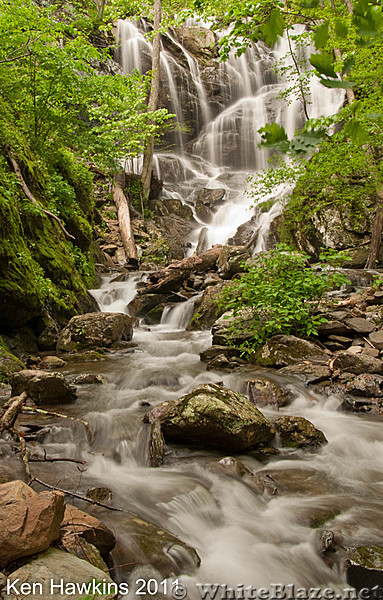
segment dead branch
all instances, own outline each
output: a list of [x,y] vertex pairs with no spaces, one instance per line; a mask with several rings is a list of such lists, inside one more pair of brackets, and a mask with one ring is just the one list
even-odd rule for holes
[[63,489],[56,486],[53,486],[44,482],[37,478],[32,478],[31,485],[35,482],[45,487],[54,491],[58,491],[86,502],[92,504],[117,512],[126,512],[122,509],[116,508],[100,502],[91,499],[84,496],[80,494]]
[[118,214],[119,227],[122,241],[126,256],[127,261],[132,261],[138,264],[138,257],[136,245],[131,227],[130,212],[128,203],[123,190],[125,180],[125,176],[122,174],[117,174],[115,180],[113,195],[114,201],[117,208]]
[[30,453],[26,446],[25,440],[22,434],[16,429],[9,429],[14,435],[18,437],[20,443],[20,447],[21,455],[28,481],[30,483],[34,480],[30,470],[29,457]]
[[20,396],[16,396],[9,399],[6,404],[3,408],[3,412],[0,418],[0,432],[12,429],[19,413],[20,413],[27,398],[27,393],[23,392]]
[[22,406],[22,414],[41,414],[47,416],[52,416],[60,418],[68,419],[73,421],[78,422],[85,426],[88,432],[89,436],[89,442],[93,444],[94,438],[94,432],[92,428],[88,422],[82,419],[77,418],[66,415],[52,411],[48,411],[38,408]]
[[65,228],[61,220],[53,213],[43,208],[35,198],[29,189],[23,177],[19,167],[17,163],[12,154],[10,147],[7,145],[5,145],[5,150],[7,154],[9,160],[16,175],[19,180],[22,189],[27,198],[35,205],[44,213],[49,216],[56,221],[60,228],[68,239],[75,239]]
[[29,456],[29,462],[69,462],[82,465],[87,465],[86,461],[72,458],[58,457],[47,457],[45,448],[44,451],[44,456],[40,457],[36,455]]

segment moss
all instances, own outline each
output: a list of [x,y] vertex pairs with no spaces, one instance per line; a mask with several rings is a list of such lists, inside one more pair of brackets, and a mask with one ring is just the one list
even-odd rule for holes
[[15,356],[10,352],[0,335],[0,383],[7,383],[9,379],[9,376],[16,372],[26,368],[24,364]]

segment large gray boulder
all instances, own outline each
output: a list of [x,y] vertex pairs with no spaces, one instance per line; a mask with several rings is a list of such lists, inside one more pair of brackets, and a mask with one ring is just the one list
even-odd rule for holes
[[383,374],[383,362],[379,359],[359,354],[354,354],[345,350],[344,352],[339,352],[336,357],[333,364],[334,369],[338,369],[358,375],[366,373],[370,373]]
[[12,375],[11,379],[12,391],[12,395],[18,395],[25,391],[30,398],[38,405],[43,405],[64,404],[72,402],[77,398],[74,387],[72,387],[60,373],[53,372],[49,372],[41,370],[26,369]]
[[[93,598],[97,597],[110,600],[116,597],[116,591],[117,587],[108,574],[74,555],[54,548],[50,548],[32,559],[32,560],[9,575],[9,582],[14,584],[14,588],[9,584],[9,593],[3,593],[4,600],[25,600],[29,598],[36,600],[67,600]],[[30,584],[30,593],[25,593],[28,587],[21,588],[22,584]],[[100,586],[93,588],[100,582],[105,584],[105,587]],[[63,587],[51,588],[51,584]]]
[[185,444],[195,444],[206,447],[212,447],[232,451],[241,451],[270,441],[274,436],[274,431],[272,426],[255,406],[244,396],[232,390],[213,384],[203,384],[195,388],[188,394],[176,400],[163,402],[150,411],[145,418],[151,423],[157,420],[160,422],[162,431],[166,441]]
[[66,327],[60,333],[57,344],[57,349],[64,351],[71,351],[79,349],[88,348],[107,347],[120,340],[130,341],[133,335],[133,327],[135,319],[123,313],[106,313],[96,312],[76,316],[71,319]]
[[263,347],[258,350],[253,356],[252,361],[264,366],[273,367],[283,367],[304,361],[308,361],[319,364],[326,364],[331,354],[329,351],[324,350],[318,345],[312,342],[290,335],[277,335],[270,338]]

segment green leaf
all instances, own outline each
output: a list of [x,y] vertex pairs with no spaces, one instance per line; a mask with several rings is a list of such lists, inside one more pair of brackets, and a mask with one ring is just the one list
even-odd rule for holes
[[343,132],[353,141],[359,144],[363,144],[367,142],[369,138],[369,134],[357,118],[351,118],[345,126]]
[[319,73],[327,76],[336,78],[337,76],[335,71],[333,62],[333,58],[328,52],[323,52],[319,54],[312,54],[309,59],[310,63],[316,68]]
[[336,79],[330,80],[332,79],[326,79],[320,78],[320,80],[321,84],[328,88],[344,89],[348,89],[352,88],[355,84],[355,82],[348,81],[344,80]]
[[323,48],[326,44],[329,38],[329,21],[327,21],[320,26],[319,26],[314,36],[314,40],[315,48],[319,49]]
[[347,37],[348,33],[348,27],[344,21],[340,19],[335,20],[335,31],[336,35],[342,38],[343,38]]
[[282,36],[284,32],[285,24],[284,20],[279,9],[274,9],[271,13],[269,20],[262,28],[262,33],[265,43],[271,47],[273,47],[278,40],[278,38]]
[[342,71],[342,75],[346,75],[351,69],[354,65],[355,63],[355,59],[354,55],[351,55],[345,59],[343,63]]
[[280,126],[275,122],[272,124],[267,124],[262,128],[259,129],[258,132],[261,136],[261,146],[267,146],[272,147],[279,146],[283,152],[284,146],[286,151],[289,145],[288,137],[284,128],[285,127]]

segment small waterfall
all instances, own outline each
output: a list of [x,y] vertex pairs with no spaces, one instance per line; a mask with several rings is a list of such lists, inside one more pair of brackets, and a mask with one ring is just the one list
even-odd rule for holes
[[200,297],[200,295],[196,295],[184,302],[176,304],[175,306],[165,307],[160,322],[161,325],[167,325],[172,330],[180,330],[185,329],[190,322],[193,316],[195,304]]
[[144,280],[146,274],[142,272],[132,274],[119,276],[115,275],[109,276],[103,278],[100,288],[89,291],[97,302],[99,307],[102,312],[119,312],[128,314],[127,305],[133,300],[136,295],[137,289],[139,282]]
[[[198,190],[220,188],[225,189],[225,203],[217,209],[213,209],[211,217],[204,220],[195,213],[195,219],[201,226],[190,235],[190,254],[195,250],[202,229],[204,229],[204,244],[224,243],[235,234],[238,227],[250,219],[254,214],[252,197],[245,193],[247,177],[267,168],[270,150],[259,147],[260,137],[257,130],[266,123],[276,122],[284,126],[289,136],[304,124],[305,118],[302,103],[298,98],[287,104],[279,95],[292,83],[286,79],[277,77],[273,69],[279,61],[285,66],[292,64],[288,40],[285,36],[273,50],[260,43],[253,45],[239,58],[232,53],[224,64],[212,58],[206,63],[200,62],[184,46],[175,29],[162,36],[161,71],[161,102],[174,113],[181,127],[170,139],[173,146],[168,152],[161,151],[156,154],[154,164],[156,174],[163,180],[166,197],[177,197],[194,209]],[[129,74],[135,67],[144,73],[151,68],[151,44],[143,37],[149,26],[142,22],[137,25],[120,20],[118,27],[120,46],[119,56],[123,70]],[[311,117],[326,116],[338,111],[345,95],[342,90],[323,90],[317,80],[312,78],[308,108]],[[264,247],[269,225],[280,209],[273,205],[268,215],[261,213],[253,230],[260,233],[254,240],[257,251]],[[141,162],[139,158],[134,163],[134,169],[139,173]],[[284,192],[276,190],[271,196],[280,199]],[[295,34],[303,31],[303,26],[296,26],[292,29]],[[194,25],[193,19],[188,19],[186,26]],[[297,52],[302,54],[303,50],[297,47]]]

